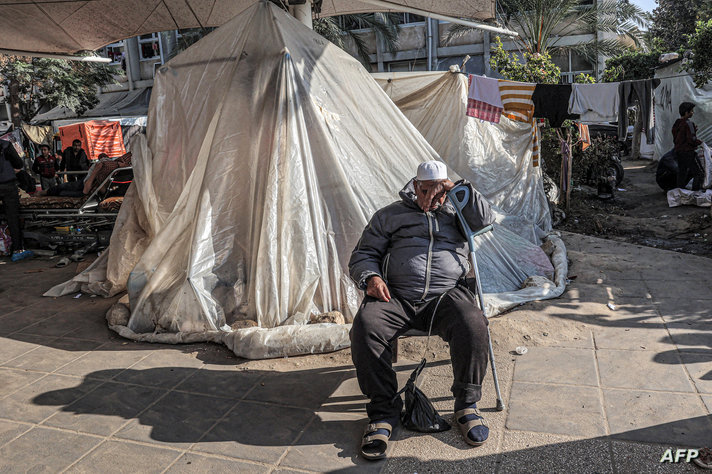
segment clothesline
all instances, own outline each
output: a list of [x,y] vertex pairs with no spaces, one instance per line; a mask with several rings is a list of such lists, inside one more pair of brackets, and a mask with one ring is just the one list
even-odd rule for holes
[[[618,81],[614,81],[607,83],[600,83],[602,82],[593,83],[593,85],[600,84],[606,84],[628,82],[633,82],[649,80],[658,79],[658,80],[676,78],[680,77],[693,76],[689,73],[681,73],[683,74],[669,75],[671,76],[656,77],[641,79],[631,79]],[[466,76],[487,77],[487,78],[496,79],[496,78],[483,75],[472,74],[462,71],[456,71],[456,73],[461,74]],[[526,83],[528,82],[506,79],[502,79],[512,82]],[[570,84],[554,84],[557,85],[572,85]],[[538,85],[541,84],[546,84],[544,83],[533,83]]]

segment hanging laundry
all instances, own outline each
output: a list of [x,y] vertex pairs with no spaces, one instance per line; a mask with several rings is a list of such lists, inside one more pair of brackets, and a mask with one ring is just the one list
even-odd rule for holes
[[533,167],[538,167],[540,163],[540,145],[539,147],[540,140],[539,121],[532,118],[531,122],[532,126],[532,163]]
[[530,122],[533,116],[534,106],[532,96],[536,87],[536,83],[529,83],[504,80],[499,79],[499,88],[501,99],[503,106],[503,115],[512,120],[524,122]]
[[499,123],[503,108],[497,80],[481,76],[468,75],[468,101],[466,114],[475,118],[495,123]]
[[582,84],[572,84],[572,91],[569,103],[568,112],[574,114],[580,114],[580,122],[597,123],[617,121],[618,119],[620,96],[618,92],[619,83]]
[[540,118],[548,118],[551,128],[560,128],[566,119],[577,119],[580,117],[576,114],[569,114],[568,109],[569,101],[571,94],[571,85],[545,84],[537,84],[532,97],[534,104],[534,116]]
[[587,149],[591,145],[591,141],[589,129],[588,125],[581,123],[576,123],[579,133],[580,140],[582,143],[582,151]]
[[636,101],[639,105],[642,113],[643,121],[643,125],[646,135],[646,140],[648,144],[652,144],[654,140],[654,131],[653,98],[654,90],[660,83],[660,79],[646,79],[648,80],[628,81],[621,82],[618,89],[620,98],[619,105],[618,136],[620,141],[625,141],[628,125],[628,118],[627,111],[628,107],[635,105]]

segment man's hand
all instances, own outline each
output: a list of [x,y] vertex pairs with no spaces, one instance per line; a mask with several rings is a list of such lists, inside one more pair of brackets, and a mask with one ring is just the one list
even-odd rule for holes
[[376,275],[368,277],[367,284],[366,294],[370,296],[378,299],[385,302],[389,302],[391,298],[390,293],[386,284],[382,278]]
[[446,180],[432,181],[424,181],[419,184],[419,190],[417,190],[418,203],[423,211],[426,212],[432,211],[436,209],[444,203],[446,193],[450,191],[455,185],[451,180],[447,179]]

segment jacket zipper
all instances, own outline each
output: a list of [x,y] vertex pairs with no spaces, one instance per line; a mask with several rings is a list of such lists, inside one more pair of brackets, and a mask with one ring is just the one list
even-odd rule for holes
[[427,295],[429,290],[430,278],[431,266],[432,254],[432,250],[434,241],[433,232],[433,226],[430,218],[431,214],[429,212],[425,214],[428,221],[429,234],[430,238],[427,257],[426,270],[424,291],[420,301],[424,301]]

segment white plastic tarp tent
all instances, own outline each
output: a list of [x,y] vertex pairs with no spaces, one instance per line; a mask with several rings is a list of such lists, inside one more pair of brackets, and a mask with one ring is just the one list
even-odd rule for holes
[[[310,314],[338,309],[350,322],[362,297],[346,273],[349,255],[373,212],[397,199],[397,193],[413,175],[419,162],[438,158],[437,154],[357,61],[272,4],[260,2],[167,63],[157,74],[149,112],[148,141],[139,135],[133,146],[135,179],[122,206],[108,251],[80,276],[47,292],[51,296],[82,290],[110,296],[128,288],[131,314],[128,323],[111,325],[118,333],[133,339],[163,342],[222,341],[241,357],[271,357],[332,350],[347,346],[349,325],[307,324]],[[512,291],[529,276],[554,273],[544,251],[501,226],[482,251],[485,291]],[[241,319],[255,320],[260,327],[232,331],[225,325]]]
[[498,221],[506,225],[516,233],[538,244],[552,229],[551,217],[548,202],[543,187],[541,168],[532,166],[532,130],[530,124],[511,120],[503,116],[499,124],[484,121],[465,115],[468,87],[467,76],[456,72],[414,72],[410,73],[378,73],[373,76],[404,114],[415,126],[452,170],[472,183],[498,211]]
[[661,79],[661,83],[655,90],[655,148],[654,159],[658,160],[666,153],[674,148],[671,129],[674,123],[680,116],[678,109],[680,103],[687,101],[696,105],[693,121],[698,127],[698,138],[704,142],[712,145],[712,83],[708,83],[701,88],[696,88],[693,79],[682,70],[680,61],[668,66],[657,69],[655,76]]

